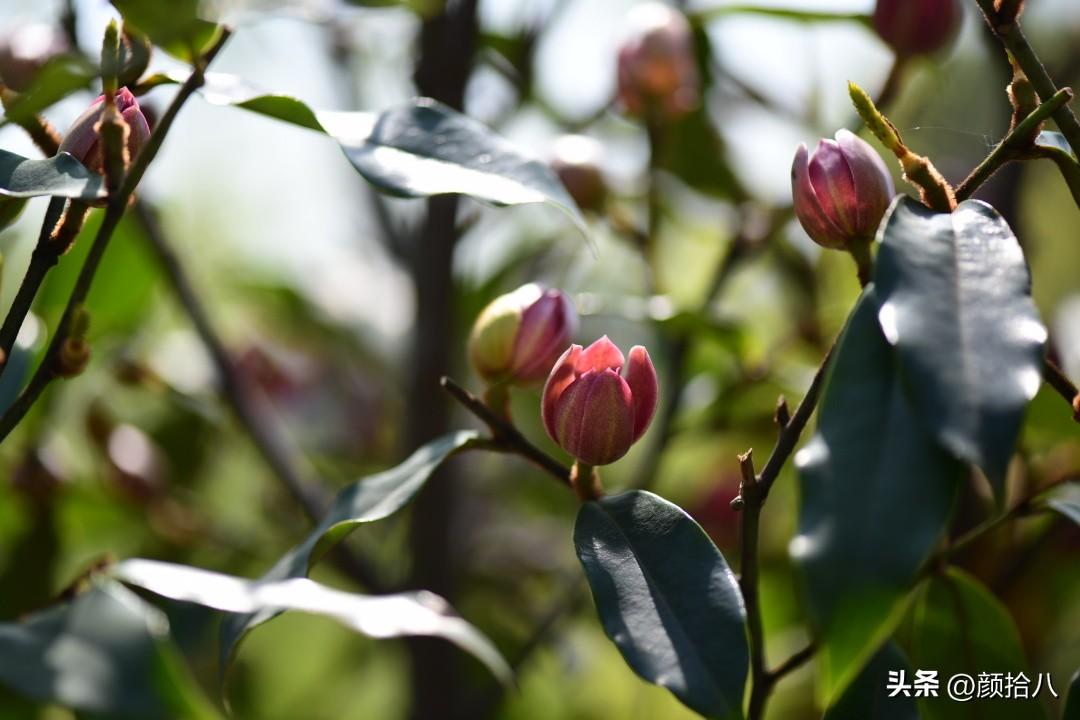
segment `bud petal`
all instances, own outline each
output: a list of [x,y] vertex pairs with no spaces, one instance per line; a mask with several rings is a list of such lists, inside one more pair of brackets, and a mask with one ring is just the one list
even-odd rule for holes
[[633,442],[639,440],[650,424],[656,409],[658,397],[658,381],[654,366],[646,349],[642,346],[634,346],[629,353],[629,359],[626,369],[626,381],[632,394],[632,402],[634,414]]
[[583,351],[577,362],[576,369],[579,374],[589,370],[600,371],[606,369],[613,369],[617,372],[622,368],[625,362],[622,352],[604,335]]
[[[103,160],[98,127],[103,112],[104,94],[95,99],[87,109],[76,119],[68,130],[59,148],[60,152],[68,152],[90,169],[100,174],[103,170]],[[149,138],[150,130],[146,119],[134,95],[125,87],[119,89],[115,95],[116,106],[125,122],[129,126],[128,139],[128,151],[131,158],[135,157]]]
[[548,290],[524,311],[514,343],[510,370],[515,380],[527,383],[543,379],[549,373],[554,362],[572,338],[577,326],[577,313],[569,299],[562,293],[556,290]]
[[559,399],[565,391],[577,379],[576,366],[577,362],[582,352],[582,346],[574,344],[570,346],[555,363],[542,391],[541,400],[541,410],[542,420],[549,436],[553,441],[558,442],[556,435],[555,424],[556,410]]
[[867,236],[874,234],[895,193],[895,188],[892,177],[880,156],[869,144],[846,129],[841,129],[836,134],[836,140],[846,159],[854,184],[856,195],[856,230],[860,235]]
[[902,57],[933,53],[943,49],[954,39],[962,19],[962,9],[959,0],[878,0],[873,16],[873,24],[880,37]]
[[624,455],[633,443],[633,413],[631,392],[627,383],[613,370],[607,369],[602,371],[587,371],[564,392],[558,403],[555,422],[557,440],[564,449],[580,461],[592,465],[604,465],[615,461]]
[[818,244],[828,248],[843,249],[845,244],[840,240],[844,234],[824,213],[810,178],[807,147],[803,144],[798,148],[792,170],[793,199],[795,212],[807,234]]
[[685,16],[659,1],[635,5],[630,14],[631,34],[619,51],[618,60],[618,96],[623,107],[631,114],[654,112],[672,119],[685,115],[697,107],[699,96],[699,81],[691,28]]

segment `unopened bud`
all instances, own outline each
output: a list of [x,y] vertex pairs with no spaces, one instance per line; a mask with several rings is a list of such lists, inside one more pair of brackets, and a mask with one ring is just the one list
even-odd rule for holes
[[625,362],[623,354],[605,335],[588,347],[573,345],[563,354],[553,368],[542,393],[542,419],[548,434],[560,447],[582,463],[595,466],[609,464],[621,458],[643,434],[650,424],[658,402],[658,383],[655,369],[646,349],[637,345],[629,351],[629,362]]
[[598,212],[603,209],[607,194],[607,187],[604,176],[600,168],[601,146],[596,140],[580,135],[564,135],[556,141],[553,148],[553,156],[550,164],[574,201],[582,210]]
[[478,316],[469,338],[469,352],[474,366],[479,374],[490,383],[507,383],[523,385],[539,382],[545,378],[559,355],[569,345],[577,325],[577,314],[570,300],[561,292],[553,289],[545,290],[534,284],[528,284],[511,293],[496,298]]
[[878,34],[901,58],[938,52],[950,44],[955,37],[960,26],[963,13],[960,0],[878,0],[873,16],[873,25]]
[[16,28],[5,35],[0,41],[0,82],[14,90],[22,92],[29,88],[37,74],[48,60],[69,50],[70,46],[68,39],[60,27],[42,23],[24,25]]
[[870,145],[847,130],[839,130],[835,140],[822,139],[812,156],[805,145],[799,145],[792,169],[792,183],[794,210],[806,233],[821,246],[834,249],[850,249],[854,243],[865,243],[872,239],[895,193],[892,179],[883,161]]
[[[68,152],[79,160],[89,169],[99,174],[103,174],[105,165],[100,129],[105,97],[103,94],[97,98],[82,115],[77,118],[68,130],[59,148],[61,152]],[[126,147],[129,161],[135,157],[151,136],[149,125],[134,95],[126,88],[120,88],[115,95],[116,108],[128,129]]]
[[652,118],[677,119],[693,111],[699,104],[699,80],[691,28],[685,16],[668,6],[658,2],[649,2],[634,6],[629,15],[631,33],[620,49],[618,56],[618,98],[628,113]]

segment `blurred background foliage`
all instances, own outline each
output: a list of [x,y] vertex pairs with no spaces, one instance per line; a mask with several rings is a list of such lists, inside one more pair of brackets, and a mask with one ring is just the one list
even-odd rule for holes
[[[577,131],[600,142],[600,165],[613,194],[604,214],[590,213],[595,251],[550,207],[493,210],[470,201],[377,199],[328,138],[262,117],[193,100],[184,110],[140,191],[184,264],[244,378],[265,393],[289,439],[327,491],[392,464],[442,430],[475,422],[449,406],[436,381],[445,372],[478,389],[466,363],[464,339],[473,317],[492,297],[533,280],[572,292],[584,317],[579,341],[607,334],[620,346],[647,344],[661,375],[662,417],[639,445],[604,474],[609,489],[647,478],[657,492],[691,511],[730,559],[737,539],[737,517],[727,506],[739,486],[736,452],[773,445],[776,396],[798,398],[859,293],[848,257],[818,250],[791,218],[789,168],[795,146],[857,125],[845,93],[849,78],[876,93],[894,61],[887,47],[859,21],[812,22],[725,11],[722,0],[686,3],[697,37],[705,106],[679,124],[651,171],[647,131],[613,105],[616,53],[631,0],[338,2],[229,5],[240,29],[214,66],[322,109],[379,109],[422,93],[456,105],[544,159],[561,135]],[[153,557],[255,578],[303,535],[309,524],[217,396],[215,370],[141,235],[149,229],[129,212],[109,251],[91,295],[93,359],[84,377],[54,386],[0,451],[0,620],[40,608],[103,555]],[[635,678],[596,622],[569,539],[575,500],[518,458],[471,453],[454,461],[407,512],[356,532],[347,541],[371,557],[384,588],[426,587],[444,594],[512,660],[527,650],[518,688],[502,692],[474,661],[447,646],[364,640],[323,619],[289,614],[254,631],[241,653],[228,697],[237,717],[280,719],[429,717],[572,718],[690,718],[674,697]],[[951,181],[964,177],[1008,128],[1007,65],[969,2],[962,34],[950,52],[906,66],[887,110],[914,149],[929,156]],[[993,536],[960,559],[1009,605],[1033,669],[1050,673],[1062,693],[1080,650],[1080,530],[1039,515]],[[1080,377],[1080,214],[1052,163],[1007,166],[980,194],[1005,215],[1028,253],[1037,303],[1068,374]],[[795,525],[795,485],[787,469],[762,517],[762,596],[770,657],[785,657],[809,639],[786,549]],[[1076,427],[1044,389],[1031,408],[1011,486],[1080,470]],[[1024,26],[1060,85],[1080,83],[1080,6],[1071,0],[1030,0]],[[91,55],[113,10],[104,0],[8,0],[0,10],[3,32],[75,13],[74,38]],[[216,618],[192,606],[166,604],[174,636],[209,696],[217,687]],[[62,308],[98,218],[93,215],[75,248],[49,277],[18,351],[28,361]],[[39,198],[0,237],[4,264],[0,302],[11,303],[47,202]],[[814,717],[812,663],[781,683],[770,705],[770,718]],[[963,493],[955,532],[976,524],[992,506],[984,485],[975,477]],[[513,416],[528,436],[558,455],[540,426],[535,392],[513,396]],[[871,0],[760,0],[760,5],[859,14],[872,10]],[[656,214],[652,268],[625,228],[645,226],[651,198]],[[92,96],[84,91],[47,110],[55,126],[64,128]],[[34,709],[3,695],[0,717],[64,718],[66,711]],[[8,125],[0,130],[3,148],[37,156],[21,130]],[[327,564],[312,576],[342,588],[365,590]],[[160,112],[171,89],[147,94],[142,104]],[[159,52],[151,69],[181,67]]]

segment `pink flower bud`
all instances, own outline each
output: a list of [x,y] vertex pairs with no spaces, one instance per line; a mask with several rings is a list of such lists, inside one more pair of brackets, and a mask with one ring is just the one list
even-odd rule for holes
[[66,35],[61,28],[51,24],[35,23],[17,27],[0,39],[0,81],[12,90],[23,92],[29,88],[38,72],[48,60],[69,50],[70,46]]
[[792,166],[792,182],[794,209],[804,229],[815,242],[827,248],[847,249],[853,241],[868,242],[875,235],[877,228],[895,193],[891,176],[880,157],[870,145],[847,130],[839,130],[835,140],[822,139],[812,157],[804,144],[799,146]]
[[571,340],[577,325],[577,314],[570,300],[561,292],[553,289],[545,290],[534,284],[528,284],[511,293],[496,298],[478,316],[469,339],[470,356],[478,373],[489,382],[507,382],[515,384],[529,384],[538,382],[546,376],[562,350]]
[[547,433],[557,444],[582,463],[597,466],[611,463],[623,456],[648,428],[656,408],[658,397],[658,384],[655,369],[645,348],[637,345],[630,350],[629,359],[623,374],[624,356],[605,335],[585,349],[578,345],[573,345],[563,353],[553,368],[542,393],[542,417]]
[[[91,170],[101,175],[104,171],[103,149],[100,140],[99,127],[104,105],[104,95],[97,98],[73,123],[66,134],[58,150],[69,153],[78,159]],[[126,88],[120,88],[115,95],[116,106],[129,129],[127,145],[130,158],[134,158],[150,137],[150,129],[146,118],[133,94]]]
[[900,56],[906,57],[937,52],[950,44],[959,29],[962,17],[962,8],[959,0],[878,0],[873,16],[873,24],[878,34]]
[[631,34],[619,50],[618,59],[618,98],[627,112],[634,115],[646,115],[657,114],[668,119],[676,119],[689,113],[697,107],[699,99],[699,81],[691,27],[685,17],[675,10],[659,2],[649,2],[635,6],[630,13]]

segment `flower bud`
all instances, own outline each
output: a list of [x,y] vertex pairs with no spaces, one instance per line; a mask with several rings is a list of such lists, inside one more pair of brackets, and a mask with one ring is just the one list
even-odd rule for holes
[[599,164],[601,153],[601,146],[596,140],[580,135],[564,135],[554,143],[551,166],[577,205],[583,210],[598,212],[603,209],[607,193],[607,185]]
[[580,462],[593,466],[611,463],[623,456],[648,428],[656,408],[658,397],[658,384],[655,369],[645,348],[637,345],[631,349],[624,373],[624,355],[605,335],[585,349],[578,345],[573,345],[563,353],[553,368],[542,393],[542,417],[547,433],[561,447]]
[[824,247],[836,249],[849,249],[854,242],[867,242],[873,239],[879,224],[895,193],[892,179],[883,161],[870,145],[847,130],[839,130],[835,140],[822,139],[812,157],[804,144],[799,146],[792,169],[792,183],[794,210],[804,229],[815,242]]
[[878,34],[901,58],[937,52],[950,44],[959,29],[963,11],[959,0],[878,0],[873,16],[873,25]]
[[[77,158],[89,169],[99,174],[104,173],[104,161],[100,130],[100,123],[104,106],[104,95],[97,98],[74,122],[68,130],[59,148],[60,152],[67,152]],[[150,137],[150,129],[146,118],[133,94],[126,88],[120,88],[115,95],[115,100],[117,109],[128,128],[127,137],[127,148],[129,160],[134,158]]]
[[577,325],[577,314],[572,304],[564,294],[554,289],[544,290],[534,284],[528,284],[511,293],[496,298],[478,316],[469,339],[470,356],[478,373],[490,383],[508,382],[515,384],[528,384],[540,381],[546,376],[563,348],[570,342]]
[[618,55],[618,98],[627,112],[633,115],[659,116],[668,119],[676,119],[689,113],[697,107],[699,99],[699,80],[691,28],[684,15],[659,2],[649,2],[635,6],[630,13],[631,34],[620,49]]
[[0,82],[15,91],[24,92],[30,87],[36,75],[48,60],[69,50],[70,46],[67,37],[60,27],[48,24],[35,23],[17,27],[0,40]]

